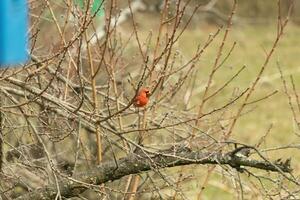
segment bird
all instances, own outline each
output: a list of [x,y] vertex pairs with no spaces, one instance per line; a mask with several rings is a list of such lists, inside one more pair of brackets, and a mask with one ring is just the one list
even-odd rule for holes
[[146,106],[149,101],[150,93],[149,89],[145,88],[142,88],[138,93],[136,97],[134,99],[134,105],[137,107],[142,107]]

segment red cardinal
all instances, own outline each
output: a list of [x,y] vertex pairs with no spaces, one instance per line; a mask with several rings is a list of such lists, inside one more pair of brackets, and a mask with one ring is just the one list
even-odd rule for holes
[[137,96],[135,97],[134,101],[134,105],[137,107],[143,107],[148,103],[150,95],[150,91],[148,89],[144,88],[142,88],[139,92]]

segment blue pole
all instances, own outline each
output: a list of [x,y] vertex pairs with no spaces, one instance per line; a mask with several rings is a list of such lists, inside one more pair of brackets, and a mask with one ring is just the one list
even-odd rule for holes
[[27,30],[28,24],[28,14],[27,16],[28,11],[27,4],[26,0],[0,0],[0,68],[22,63],[26,62],[28,58],[27,47],[28,49],[28,38],[27,34],[28,28]]

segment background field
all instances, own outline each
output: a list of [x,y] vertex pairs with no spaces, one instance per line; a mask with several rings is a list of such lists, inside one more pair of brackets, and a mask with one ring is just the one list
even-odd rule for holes
[[[283,85],[278,68],[278,64],[283,72],[284,77],[287,81],[289,86],[289,93],[292,93],[290,82],[290,76],[292,75],[295,81],[296,87],[300,84],[300,80],[299,45],[298,47],[299,40],[300,28],[297,24],[297,16],[293,15],[292,19],[287,28],[284,35],[271,59],[265,72],[255,92],[253,100],[259,99],[275,91],[278,91],[275,95],[260,102],[259,104],[248,107],[247,112],[239,121],[232,138],[246,144],[256,145],[263,136],[268,132],[266,143],[261,144],[262,149],[266,149],[299,143],[299,138],[295,133],[299,132],[294,121],[287,96],[284,91]],[[221,73],[217,73],[214,80],[215,86],[213,88],[229,79],[231,75],[241,67],[245,65],[247,69],[221,93],[207,108],[207,109],[216,107],[226,101],[235,88],[246,88],[252,82],[259,71],[266,57],[266,52],[270,50],[276,36],[276,31],[277,23],[276,18],[277,6],[275,2],[266,1],[264,5],[261,1],[251,2],[249,6],[245,1],[239,4],[236,24],[234,23],[229,35],[224,52],[228,52],[235,41],[236,43],[235,48],[226,62],[222,67]],[[214,33],[220,25],[215,23],[217,20],[208,21],[204,20],[193,20],[188,28],[184,33],[177,45],[176,50],[180,51],[185,57],[191,57],[197,48],[198,43],[204,43],[207,39],[209,34]],[[195,89],[191,103],[191,107],[199,102],[210,71],[215,59],[218,48],[222,40],[223,32],[206,52],[197,66],[198,69]],[[228,187],[226,180],[222,178],[222,172],[219,171],[211,177],[201,199],[237,199],[235,191],[232,187]],[[207,166],[199,169],[199,165],[194,167],[185,167],[183,171],[189,171],[196,178],[189,181],[182,187],[184,192],[189,195],[190,199],[196,199],[207,171]],[[148,13],[138,13],[135,18],[140,32],[140,37],[144,38],[148,35],[149,31],[155,30],[159,21],[159,16]],[[284,151],[273,151],[267,154],[270,158],[275,157],[280,157],[284,158],[291,157],[295,174],[300,174],[300,156],[298,146]],[[130,31],[132,27],[130,21],[122,26],[125,32]],[[259,193],[252,196],[246,196],[245,199],[258,199],[262,198]],[[224,11],[227,7],[224,5],[217,5]],[[256,11],[251,12],[250,6],[257,7]],[[295,104],[295,98],[291,99]],[[265,15],[267,11],[270,15]],[[178,172],[183,169],[178,169]]]

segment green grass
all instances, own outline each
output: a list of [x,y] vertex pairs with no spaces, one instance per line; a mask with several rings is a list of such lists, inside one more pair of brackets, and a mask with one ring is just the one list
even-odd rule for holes
[[[278,93],[272,97],[246,108],[245,110],[253,110],[239,119],[234,131],[232,138],[254,146],[267,131],[271,124],[273,126],[270,133],[266,139],[266,143],[262,144],[261,148],[267,148],[299,142],[300,138],[293,133],[296,129],[286,95],[284,94],[282,82],[280,78],[277,66],[278,61],[288,82],[289,80],[289,75],[293,75],[297,88],[300,89],[300,74],[299,51],[298,47],[300,30],[298,26],[290,24],[286,30],[263,75],[263,80],[258,85],[253,95],[252,100],[258,99],[278,89]],[[238,87],[242,89],[250,85],[255,78],[262,66],[266,57],[266,53],[270,51],[276,36],[276,24],[265,26],[254,26],[246,25],[242,27],[233,27],[225,46],[224,57],[234,42],[238,42],[235,49],[220,71],[216,74],[215,79],[216,85],[212,87],[212,92],[231,77],[230,76],[244,64],[247,68],[228,88],[215,99],[213,103],[207,105],[207,109],[220,105],[226,101],[232,92],[233,88]],[[210,26],[188,30],[181,39],[179,45],[181,51],[187,57],[191,57],[197,47],[195,41],[202,43],[207,39],[207,35],[211,32],[215,32],[216,27]],[[224,32],[222,32],[217,39],[204,55],[199,63],[198,85],[205,84],[213,63]],[[272,159],[292,157],[292,166],[296,175],[300,173],[300,155],[298,150],[287,150],[275,151],[268,154]],[[209,184],[204,194],[203,199],[221,199],[235,199],[234,193],[225,192],[221,189]],[[220,181],[220,177],[214,175],[210,182]],[[291,92],[291,86],[289,83],[289,92]],[[300,112],[296,113],[300,118]],[[236,107],[233,111],[234,114]]]
[[[300,142],[300,138],[293,134],[296,130],[291,111],[288,103],[288,99],[284,92],[277,65],[279,63],[288,82],[289,82],[289,75],[293,75],[297,88],[300,89],[300,83],[299,42],[300,28],[294,24],[289,24],[270,61],[265,71],[250,100],[254,100],[259,99],[274,91],[279,91],[275,95],[256,104],[246,107],[245,111],[250,111],[246,115],[242,116],[238,121],[233,133],[232,138],[243,143],[254,145],[264,136],[272,124],[272,129],[267,137],[266,142],[261,145],[261,148],[270,148]],[[237,42],[235,49],[219,71],[215,74],[214,83],[210,91],[214,91],[230,78],[239,69],[245,65],[246,69],[222,92],[212,101],[206,104],[205,110],[209,110],[219,105],[223,105],[231,96],[233,89],[237,87],[241,91],[249,86],[254,81],[266,58],[266,55],[270,50],[276,37],[276,23],[268,25],[252,25],[234,26],[230,32],[224,48],[223,57],[227,54],[233,43]],[[203,25],[201,26],[188,28],[175,46],[175,49],[180,51],[186,59],[190,58],[194,55],[198,44],[204,44],[210,33],[214,33],[218,28],[210,25]],[[231,183],[223,183],[221,174],[214,173],[211,178],[203,194],[203,199],[236,199],[236,193]],[[205,85],[214,62],[218,49],[223,37],[224,29],[210,47],[205,52],[197,64],[198,71],[197,78],[197,87]],[[198,166],[196,167],[186,167],[184,171],[194,175],[198,178],[189,182],[181,187],[185,194],[188,194],[190,199],[196,199],[201,184],[206,173],[206,168]],[[299,151],[291,149],[269,152],[268,155],[272,160],[279,158],[287,158],[292,157],[292,165],[295,175],[298,175],[300,171],[300,156]],[[146,19],[147,23],[141,23],[139,27],[139,35],[142,42],[150,29],[156,30],[158,18],[152,17]],[[194,97],[193,105],[197,105],[202,95],[202,92]],[[232,114],[236,113],[237,106],[232,108]],[[256,199],[264,199],[260,195],[259,193]],[[292,87],[288,83],[290,93]],[[300,113],[297,114],[300,121]],[[154,39],[156,33],[154,30]],[[223,184],[223,188],[219,185]]]
[[[270,144],[280,145],[284,143],[293,142],[293,122],[287,99],[283,91],[282,84],[276,64],[278,61],[284,73],[291,73],[296,81],[296,85],[300,85],[299,66],[299,53],[297,50],[297,40],[300,33],[300,28],[291,25],[287,30],[271,59],[263,76],[263,81],[261,81],[254,92],[252,100],[258,99],[265,96],[273,91],[278,90],[276,95],[257,104],[254,110],[241,118],[235,131],[235,137],[242,139],[248,142],[256,142],[256,139],[263,135],[271,123],[274,125],[269,138]],[[245,88],[254,80],[265,60],[266,54],[270,49],[276,36],[276,32],[275,25],[271,26],[256,26],[234,27],[233,28],[227,41],[223,55],[224,56],[234,42],[237,42],[235,49],[223,67],[216,75],[214,80],[216,84],[212,91],[229,79],[234,72],[244,65],[248,68],[227,88],[225,93],[217,97],[217,102],[224,102],[234,87]],[[204,42],[210,32],[215,31],[215,27],[206,28],[200,27],[199,29],[191,30],[185,33],[179,44],[181,51],[188,57],[192,56],[196,48],[195,41]],[[223,32],[217,39],[204,55],[199,63],[199,73],[198,84],[205,84],[209,73],[214,62],[217,50],[223,36]],[[285,79],[289,80],[288,75]]]

